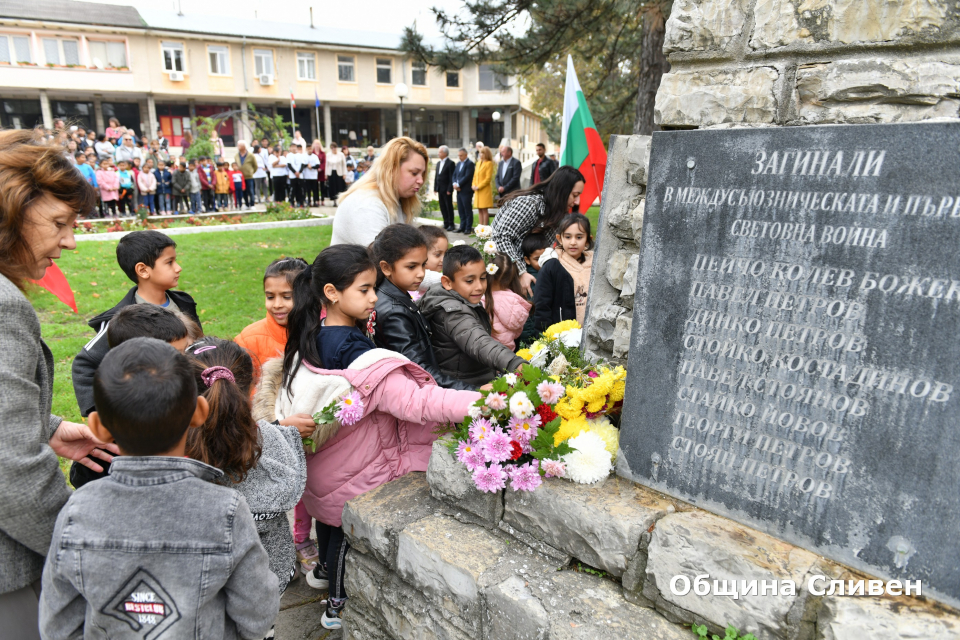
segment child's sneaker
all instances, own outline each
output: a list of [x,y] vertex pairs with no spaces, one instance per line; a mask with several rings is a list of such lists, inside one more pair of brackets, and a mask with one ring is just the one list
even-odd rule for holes
[[326,609],[321,618],[321,625],[326,629],[333,630],[340,629],[342,625],[342,615],[344,604],[342,603],[338,606],[334,606],[328,600]]
[[327,590],[329,587],[329,582],[327,572],[323,565],[317,564],[311,572],[304,575],[307,582],[312,588],[320,590]]
[[300,567],[301,572],[305,575],[310,574],[317,565],[319,561],[319,556],[318,551],[313,541],[309,538],[302,543],[296,545],[296,553],[297,561]]

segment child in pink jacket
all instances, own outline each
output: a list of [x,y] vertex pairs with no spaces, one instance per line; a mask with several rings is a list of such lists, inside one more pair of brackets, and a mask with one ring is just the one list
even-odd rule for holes
[[494,259],[495,272],[488,276],[487,301],[487,311],[490,316],[492,327],[492,337],[509,348],[516,349],[515,341],[521,334],[533,306],[523,297],[517,268],[513,261],[503,254],[497,253]]
[[157,188],[157,181],[153,171],[153,159],[148,159],[143,169],[139,173],[137,177],[137,184],[141,199],[141,203],[145,203],[148,207],[150,215],[155,215],[155,196]]
[[[294,281],[294,306],[288,317],[288,337],[284,357],[264,364],[254,415],[274,420],[298,413],[314,414],[348,392],[355,392],[362,403],[362,416],[354,425],[321,424],[313,436],[316,452],[307,456],[307,487],[302,499],[309,514],[317,520],[318,544],[324,564],[318,564],[308,582],[317,588],[329,589],[330,598],[320,622],[325,629],[338,629],[346,597],[343,581],[346,541],[340,524],[345,502],[411,471],[426,471],[437,423],[462,421],[480,393],[440,388],[424,370],[399,353],[377,348],[363,331],[376,304],[376,267],[363,246],[344,244],[324,248],[310,268],[301,272]],[[321,321],[321,305],[327,313]]]
[[105,158],[100,161],[100,168],[96,173],[96,179],[101,195],[101,200],[104,206],[104,214],[105,216],[108,208],[112,217],[116,217],[117,213],[117,201],[119,200],[120,176],[116,171],[110,158]]

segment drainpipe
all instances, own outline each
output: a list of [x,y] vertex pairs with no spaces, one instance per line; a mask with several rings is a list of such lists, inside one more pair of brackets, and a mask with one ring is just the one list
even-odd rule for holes
[[241,46],[241,55],[242,69],[244,85],[244,93],[247,94],[249,90],[248,87],[248,81],[246,69],[246,38],[244,35]]

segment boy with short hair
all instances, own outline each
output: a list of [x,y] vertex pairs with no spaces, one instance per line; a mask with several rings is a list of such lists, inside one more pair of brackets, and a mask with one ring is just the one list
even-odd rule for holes
[[201,183],[196,163],[193,159],[188,162],[188,172],[190,180],[189,198],[190,204],[190,214],[198,214],[203,212],[201,205]]
[[165,215],[170,215],[171,211],[172,189],[172,174],[167,168],[166,163],[162,160],[158,160],[158,166],[155,173],[157,183],[156,196],[158,213]]
[[120,310],[130,305],[149,303],[174,311],[181,311],[194,321],[201,324],[196,312],[196,303],[188,293],[172,290],[178,283],[181,268],[176,261],[176,243],[169,237],[157,231],[148,230],[132,232],[121,238],[116,249],[118,264],[127,276],[136,284],[117,305],[89,321],[88,325],[99,333],[77,355],[72,366],[73,384],[81,415],[86,416],[95,408],[92,391],[94,374],[110,347],[104,337],[111,321]]
[[491,381],[501,372],[518,370],[526,361],[491,336],[492,327],[490,316],[480,301],[487,292],[487,271],[482,255],[474,248],[467,245],[452,246],[444,255],[441,287],[431,287],[419,302],[420,312],[431,326],[433,347],[440,367],[443,373],[478,387]]
[[279,584],[262,545],[249,507],[240,493],[217,482],[224,475],[218,469],[185,457],[188,429],[202,427],[208,415],[207,401],[199,395],[191,363],[171,346],[149,337],[126,341],[105,357],[94,379],[94,394],[98,411],[90,414],[89,427],[98,437],[118,445],[122,455],[114,460],[110,476],[74,492],[58,516],[43,574],[39,618],[42,638],[80,638],[89,629],[110,638],[176,637],[262,638],[268,633],[279,611]]
[[[140,337],[150,337],[166,342],[182,353],[189,344],[189,332],[183,321],[172,311],[150,304],[138,304],[125,307],[118,312],[108,324],[106,336],[109,349],[113,349],[128,340]],[[109,472],[110,463],[105,461],[101,463],[103,471],[98,473],[77,462],[71,465],[69,476],[71,484],[78,489],[89,482],[105,477]]]
[[210,162],[210,158],[206,156],[200,157],[200,165],[198,169],[198,175],[201,187],[201,194],[204,211],[209,212],[216,211],[214,188],[215,179],[214,170]]
[[179,214],[181,205],[185,213],[190,212],[190,196],[191,180],[187,168],[186,161],[182,159],[172,177],[172,190],[176,200],[174,208],[175,214]]
[[231,178],[226,168],[226,162],[218,162],[215,174],[215,191],[218,210],[225,210],[229,208],[229,197],[232,187]]

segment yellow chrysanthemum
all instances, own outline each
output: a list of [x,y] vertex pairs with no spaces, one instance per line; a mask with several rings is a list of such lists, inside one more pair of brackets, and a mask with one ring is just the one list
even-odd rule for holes
[[529,361],[532,359],[533,355],[530,349],[525,348],[517,351],[517,355],[527,361]]
[[568,420],[577,418],[583,414],[583,403],[569,393],[573,388],[567,387],[567,395],[558,402],[554,409],[557,414],[563,418]]
[[551,326],[543,333],[545,337],[550,340],[556,339],[559,334],[565,331],[575,329],[580,329],[581,325],[575,320],[568,320],[566,321],[562,321]]
[[613,388],[610,393],[610,402],[616,402],[624,400],[625,390],[625,382],[619,381],[614,384]]
[[566,419],[562,420],[559,430],[554,435],[554,444],[555,446],[578,435],[584,430],[588,428],[587,420],[583,415],[579,415],[571,419]]
[[587,430],[594,433],[601,438],[604,442],[606,450],[611,454],[611,457],[615,460],[618,448],[619,440],[619,431],[607,418],[603,417],[595,420],[587,420]]
[[529,351],[533,354],[538,354],[544,347],[543,343],[540,341],[536,341],[529,347]]
[[606,395],[591,402],[586,405],[586,411],[589,413],[596,413],[602,410],[606,404]]

